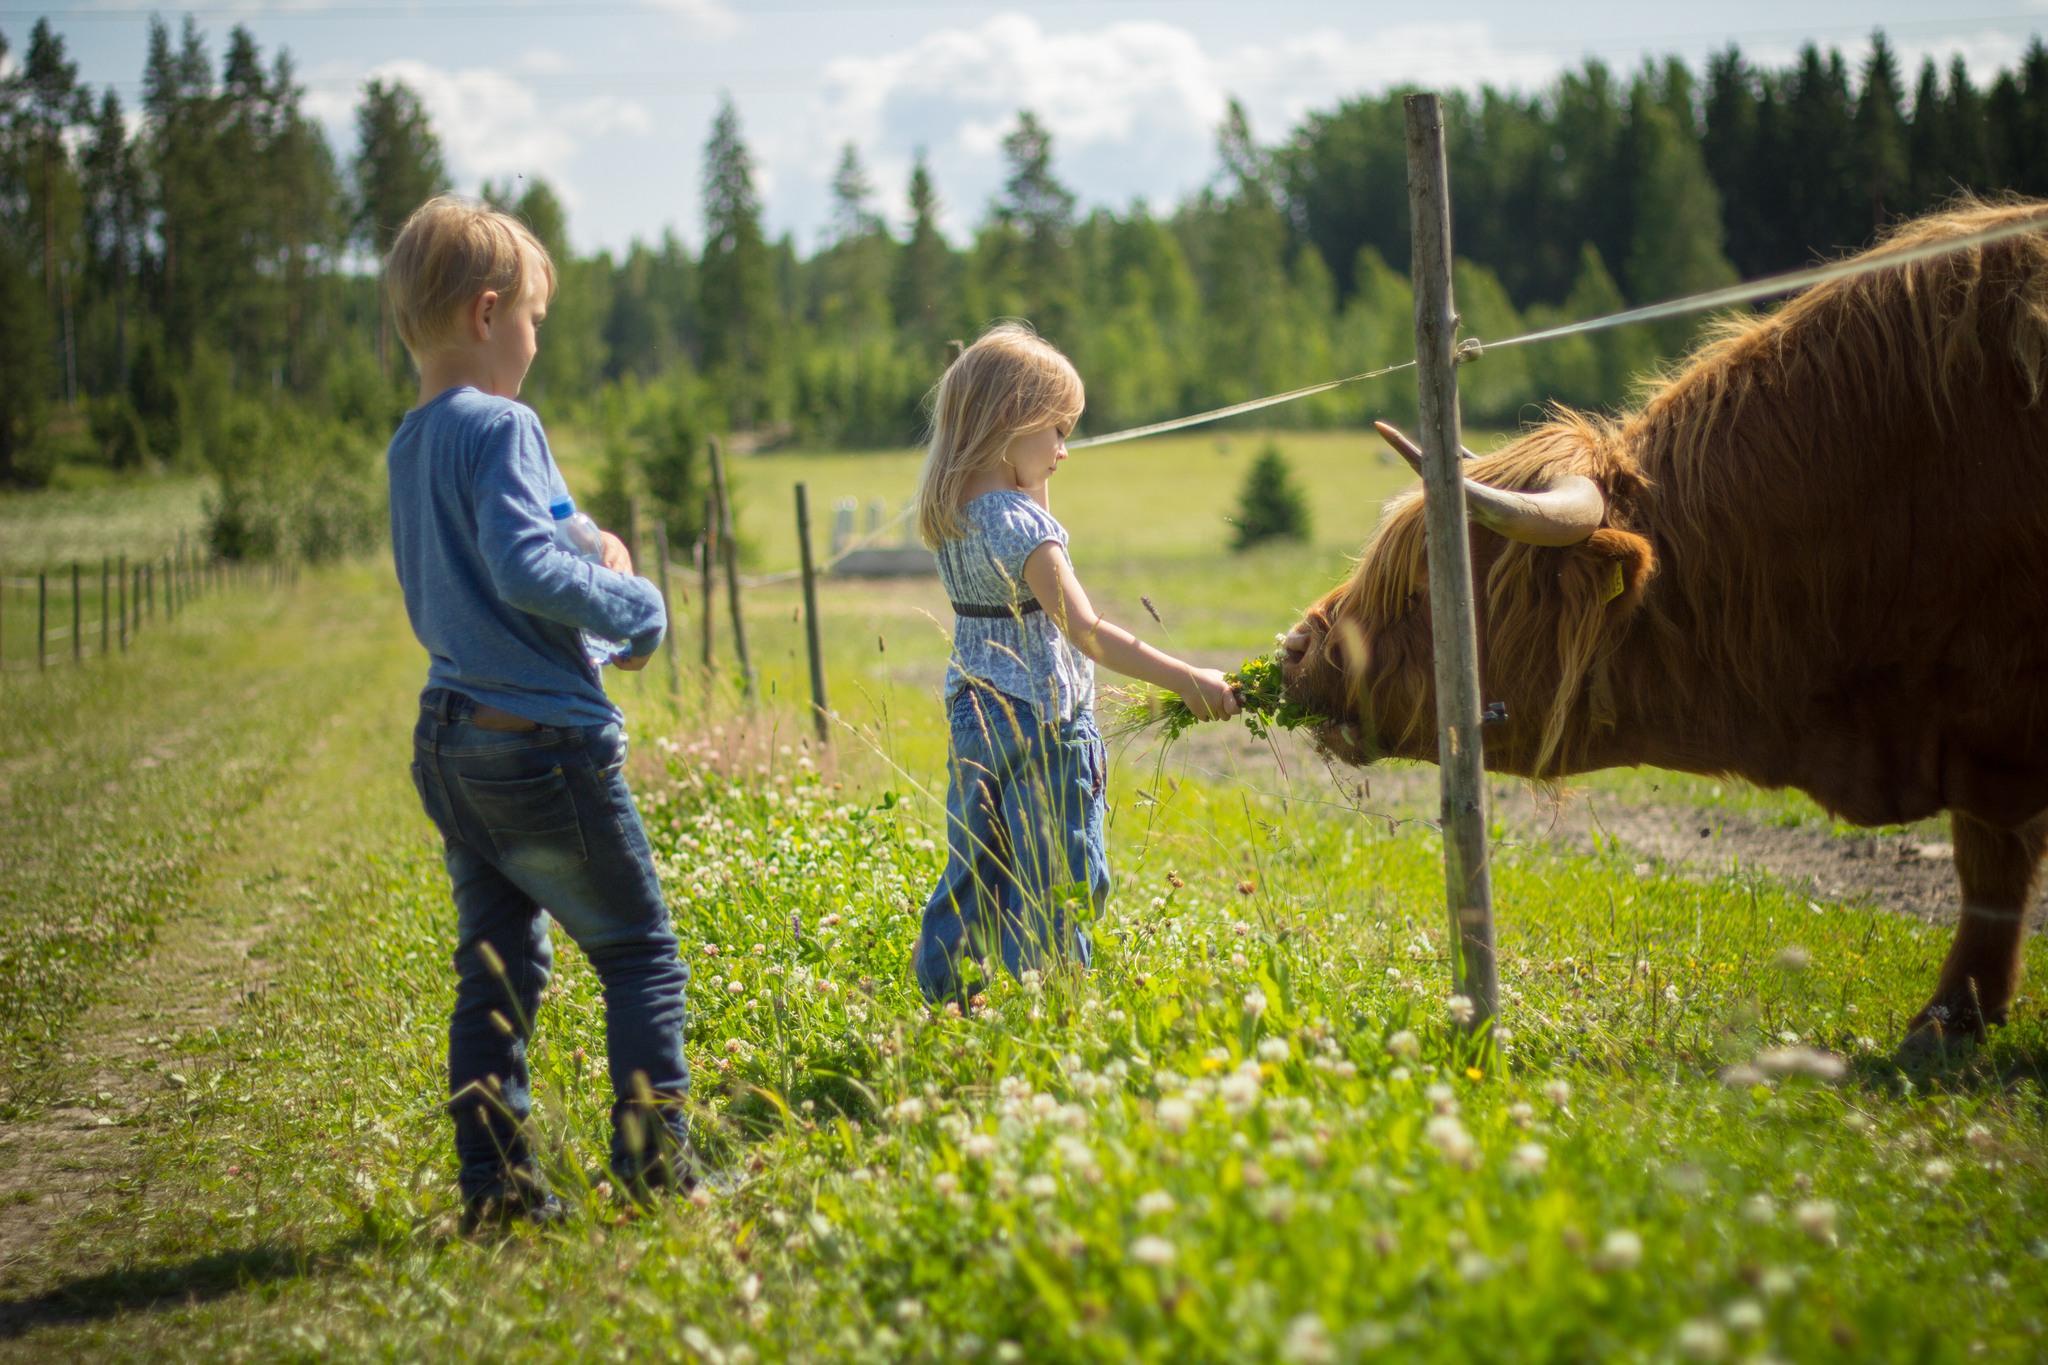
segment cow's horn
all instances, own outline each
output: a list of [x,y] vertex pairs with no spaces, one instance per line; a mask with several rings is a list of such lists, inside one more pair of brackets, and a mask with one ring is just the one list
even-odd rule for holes
[[[1583,542],[1600,526],[1605,514],[1604,494],[1593,480],[1582,475],[1569,474],[1558,477],[1547,489],[1531,492],[1497,489],[1467,477],[1464,481],[1469,517],[1506,538],[1541,546],[1562,546]],[[1422,452],[1401,431],[1386,422],[1375,422],[1375,429],[1420,475]],[[1461,453],[1468,459],[1473,456],[1461,447]]]

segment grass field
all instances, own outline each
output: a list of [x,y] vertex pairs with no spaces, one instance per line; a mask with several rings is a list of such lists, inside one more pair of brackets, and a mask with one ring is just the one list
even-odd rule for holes
[[[2048,1304],[2048,1026],[2035,989],[1982,1052],[1909,1081],[1886,1058],[1947,943],[1942,925],[1806,895],[1752,870],[1718,878],[1520,839],[1498,848],[1506,1039],[1497,1055],[1472,1051],[1450,1025],[1438,842],[1426,825],[1361,819],[1311,764],[1293,763],[1286,784],[1128,750],[1112,774],[1114,895],[1088,978],[993,982],[971,1018],[927,1013],[905,970],[916,910],[941,857],[931,800],[944,744],[932,692],[945,651],[935,585],[827,585],[824,611],[839,732],[832,757],[806,745],[793,590],[752,593],[749,620],[769,695],[753,710],[651,671],[619,682],[637,753],[632,771],[693,970],[690,1051],[699,1137],[733,1182],[717,1194],[632,1217],[601,1188],[603,1031],[589,967],[564,943],[533,1051],[543,1146],[576,1214],[563,1232],[476,1244],[455,1237],[449,1136],[438,1110],[449,985],[447,884],[402,767],[420,656],[382,563],[306,577],[291,593],[221,595],[99,672],[9,684],[7,864],[33,874],[0,908],[10,1128],[38,1134],[70,1112],[112,1117],[112,1158],[46,1231],[6,1248],[0,1350],[27,1356],[986,1360],[1715,1359],[2039,1359]],[[1199,441],[1077,456],[1054,487],[1085,581],[1133,623],[1150,595],[1178,646],[1224,660],[1257,650],[1341,570],[1395,474],[1348,436],[1282,439],[1319,492],[1315,543],[1232,559],[1219,518],[1255,444],[1219,455]],[[783,563],[770,510],[802,476],[818,506],[910,472],[909,461],[784,456],[741,465],[759,569]],[[199,997],[210,924],[246,941],[248,984],[169,1025],[168,997]],[[92,946],[50,945],[49,924],[77,922]]]

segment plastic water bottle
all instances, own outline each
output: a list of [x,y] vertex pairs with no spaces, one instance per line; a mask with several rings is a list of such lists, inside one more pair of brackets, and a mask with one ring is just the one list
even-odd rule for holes
[[[601,566],[604,556],[602,532],[591,517],[575,508],[572,500],[565,499],[551,505],[556,541],[565,549],[583,559]],[[585,649],[594,664],[603,665],[626,653],[630,647],[627,643],[610,640],[585,631],[581,635]]]

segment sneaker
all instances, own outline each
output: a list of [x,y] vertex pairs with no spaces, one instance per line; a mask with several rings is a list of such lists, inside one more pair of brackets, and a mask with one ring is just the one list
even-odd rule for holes
[[482,1230],[500,1229],[516,1224],[546,1227],[562,1223],[568,1216],[567,1206],[544,1184],[536,1172],[515,1170],[497,1187],[465,1199],[460,1228],[463,1236],[471,1236]]

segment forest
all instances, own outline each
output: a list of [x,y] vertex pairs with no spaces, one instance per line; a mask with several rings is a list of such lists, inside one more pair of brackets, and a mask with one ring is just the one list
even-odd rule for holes
[[[1002,144],[1004,184],[964,243],[938,230],[941,194],[921,156],[906,186],[877,186],[851,143],[839,154],[829,232],[811,253],[767,232],[739,109],[725,98],[704,144],[702,221],[617,253],[574,254],[562,201],[545,181],[457,186],[420,96],[400,82],[373,79],[362,88],[351,146],[336,148],[306,112],[292,57],[233,27],[221,49],[189,16],[179,30],[152,21],[139,115],[80,81],[61,32],[38,20],[22,46],[0,36],[0,485],[35,487],[78,471],[195,468],[218,477],[211,536],[222,554],[327,556],[374,539],[382,522],[379,447],[412,396],[409,367],[384,310],[375,265],[408,212],[434,192],[470,189],[522,216],[555,255],[561,283],[525,397],[549,420],[603,443],[610,495],[644,491],[688,534],[706,435],[734,431],[753,447],[898,448],[915,443],[945,346],[1000,317],[1025,317],[1073,356],[1090,386],[1085,429],[1100,432],[1406,359],[1412,335],[1401,89],[1363,95],[1309,115],[1275,144],[1260,145],[1234,101],[1217,131],[1214,175],[1181,203],[1081,210],[1042,120],[1022,109]],[[1907,73],[1881,32],[1856,56],[1808,45],[1788,68],[1761,69],[1731,46],[1697,71],[1672,58],[1623,74],[1591,60],[1538,92],[1486,89],[1447,95],[1459,306],[1468,334],[1495,338],[1803,265],[1866,244],[1888,224],[1962,192],[2048,194],[2048,48],[2037,38],[2017,66],[1978,86],[1961,61]],[[1688,343],[1683,325],[1615,330],[1492,356],[1461,377],[1468,421],[1505,426],[1551,402],[1614,405],[1633,378]],[[1261,421],[1335,427],[1413,409],[1409,386],[1391,383],[1270,410]]]

